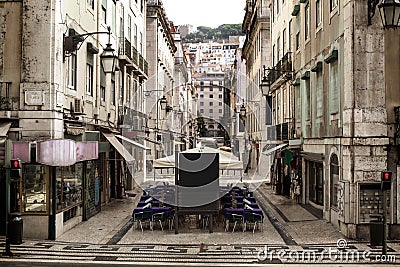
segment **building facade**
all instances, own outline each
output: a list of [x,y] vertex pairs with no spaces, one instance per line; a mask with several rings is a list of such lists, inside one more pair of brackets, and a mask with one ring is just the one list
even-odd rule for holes
[[[172,111],[173,99],[173,89],[175,85],[174,76],[174,56],[176,49],[169,21],[165,12],[162,1],[158,0],[147,0],[146,29],[146,39],[147,59],[149,63],[149,78],[146,83],[145,96],[146,114],[148,114],[148,126],[151,130],[151,135],[148,144],[151,148],[150,160],[153,160],[173,153],[173,133],[167,130],[173,127],[169,112]],[[164,96],[167,100],[167,108],[161,109],[160,101]]]
[[[123,195],[125,188],[133,187],[132,176],[143,172],[145,157],[143,141],[134,142],[134,135],[123,146],[121,142],[123,119],[129,109],[144,114],[138,100],[135,105],[132,100],[141,97],[141,85],[147,76],[147,64],[144,58],[143,46],[145,35],[137,38],[136,46],[128,45],[129,38],[135,39],[140,33],[144,33],[144,16],[146,8],[144,1],[84,1],[77,3],[48,0],[33,1],[9,1],[0,3],[2,25],[5,35],[1,45],[1,97],[5,104],[1,108],[0,120],[4,134],[2,144],[6,153],[2,167],[8,169],[10,158],[19,158],[23,163],[22,176],[19,183],[12,183],[11,210],[24,212],[25,236],[31,238],[46,238],[53,239],[80,222],[89,218],[101,210],[101,205]],[[115,50],[117,71],[105,74],[100,61],[100,54],[108,42]],[[132,64],[126,56],[137,49],[137,64]],[[5,194],[1,194],[1,215],[5,213]],[[138,35],[129,30],[134,25],[138,25]],[[1,177],[3,191],[7,171]],[[133,11],[137,17],[133,21]],[[127,127],[129,134],[132,129]],[[141,151],[135,152],[138,147]]]
[[[383,31],[379,16],[373,17],[371,25],[368,21],[368,4],[364,1],[326,1],[294,1],[292,15],[293,25],[292,52],[294,74],[293,86],[295,107],[296,137],[300,138],[302,147],[300,153],[302,164],[302,201],[321,210],[324,218],[338,227],[344,235],[353,238],[368,238],[369,232],[370,214],[382,213],[382,194],[380,190],[381,171],[388,169],[397,177],[398,148],[393,127],[397,123],[395,114],[399,101],[398,88],[398,78],[398,68],[394,68],[392,57],[398,55],[399,51],[393,51],[387,43],[399,39],[398,30],[387,32]],[[398,237],[398,189],[393,182],[390,193],[388,213],[389,237]]]
[[[245,152],[248,164],[248,167],[262,173],[268,173],[272,162],[270,158],[261,153],[263,148],[267,145],[267,136],[266,132],[267,116],[267,105],[265,97],[260,90],[260,85],[264,75],[263,70],[263,66],[270,67],[270,16],[268,6],[270,1],[262,0],[257,1],[246,1],[245,16],[243,21],[242,30],[246,35],[246,40],[243,47],[243,56],[246,61],[246,95],[244,103],[246,110],[246,117],[244,122],[246,129],[246,135]],[[258,164],[261,161],[269,164]]]

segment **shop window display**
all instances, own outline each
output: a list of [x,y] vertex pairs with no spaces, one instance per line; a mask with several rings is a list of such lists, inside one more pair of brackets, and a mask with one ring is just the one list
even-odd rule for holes
[[23,169],[22,182],[22,203],[24,212],[46,212],[47,210],[46,200],[47,192],[47,188],[45,172],[45,167],[41,165],[24,165]]
[[83,163],[78,163],[72,166],[62,167],[57,167],[56,170],[57,196],[57,211],[62,211],[73,207],[82,202],[82,183]]

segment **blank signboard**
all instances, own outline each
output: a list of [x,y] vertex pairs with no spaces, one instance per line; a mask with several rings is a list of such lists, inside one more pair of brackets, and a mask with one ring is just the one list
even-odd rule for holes
[[195,212],[210,211],[208,212],[218,211],[219,207],[219,153],[180,153],[179,156],[178,205],[181,211]]

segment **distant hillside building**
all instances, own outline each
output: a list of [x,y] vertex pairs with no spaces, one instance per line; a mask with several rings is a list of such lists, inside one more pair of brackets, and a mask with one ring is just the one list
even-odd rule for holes
[[177,26],[177,30],[180,34],[182,38],[185,38],[187,35],[196,31],[193,26],[193,25],[186,24],[184,25],[179,25]]

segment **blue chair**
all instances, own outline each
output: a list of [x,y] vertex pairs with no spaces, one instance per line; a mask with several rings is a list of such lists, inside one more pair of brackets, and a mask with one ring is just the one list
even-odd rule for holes
[[244,219],[242,215],[233,213],[227,213],[226,216],[226,224],[225,231],[228,231],[230,225],[233,224],[233,228],[232,233],[233,233],[237,224],[238,223],[242,225],[244,221]]
[[263,215],[251,212],[244,211],[244,223],[243,232],[245,232],[247,227],[247,224],[251,225],[251,224],[255,225],[253,227],[253,235],[254,233],[258,222],[258,225],[261,225],[261,230],[262,232],[263,219]]
[[136,226],[138,222],[139,223],[142,231],[143,233],[143,227],[142,222],[145,223],[149,223],[149,226],[151,230],[152,228],[152,212],[149,208],[149,210],[144,210],[140,212],[134,212],[133,217],[133,221],[136,222]]
[[[162,232],[163,230],[163,223],[165,223],[167,221],[168,217],[168,212],[158,212],[160,213],[156,213],[152,215],[152,222],[154,223],[155,222],[159,222]],[[154,224],[153,224],[153,228],[154,228]]]

